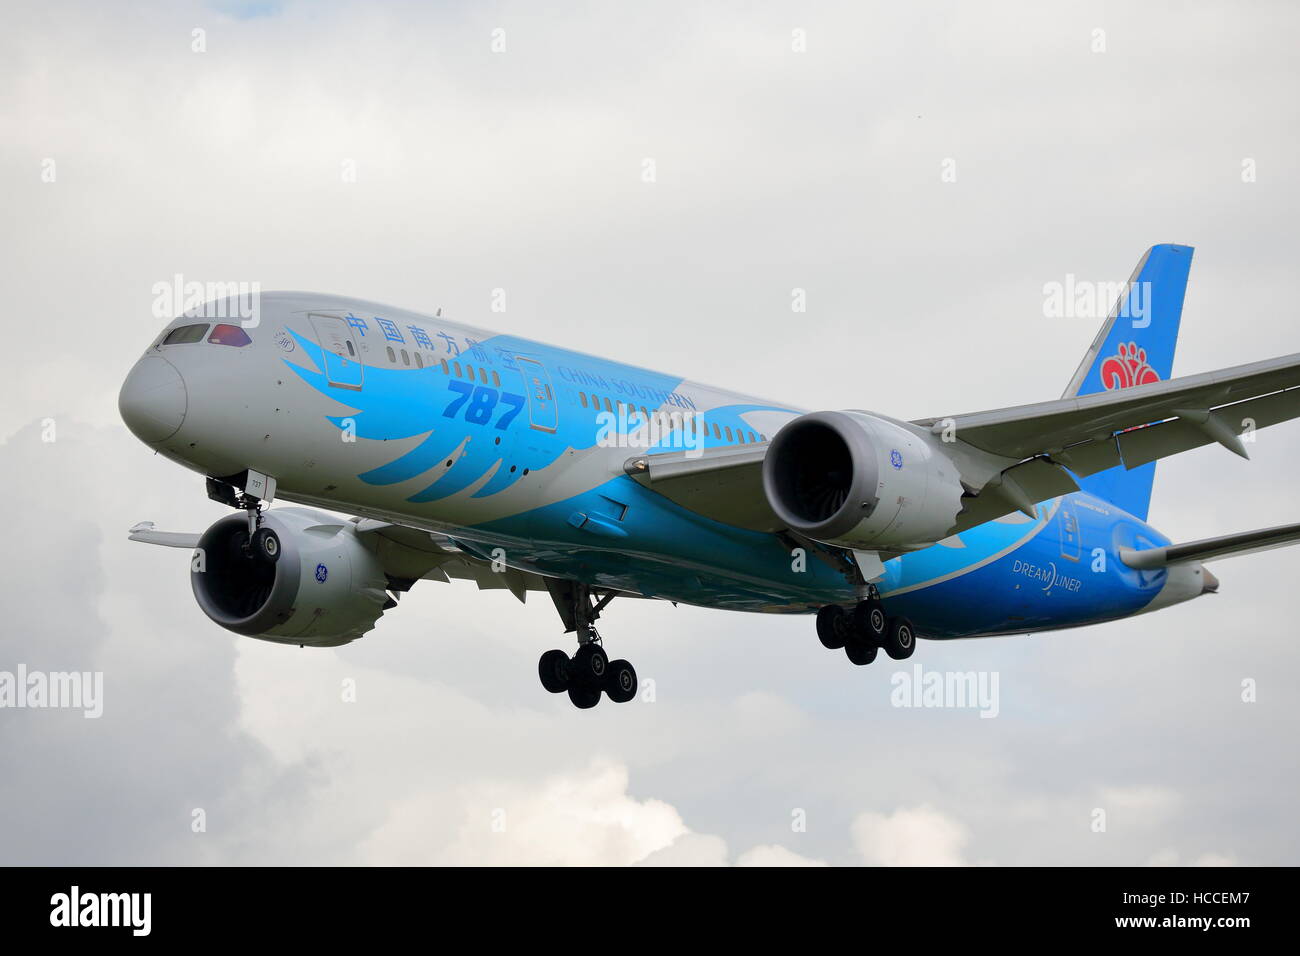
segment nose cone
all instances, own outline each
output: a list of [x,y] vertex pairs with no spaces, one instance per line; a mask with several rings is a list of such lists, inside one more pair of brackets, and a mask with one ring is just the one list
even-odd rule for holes
[[187,409],[188,398],[184,382],[180,374],[172,364],[160,356],[145,356],[136,363],[123,384],[119,397],[119,409],[122,419],[133,433],[145,443],[158,443],[174,435],[181,428]]

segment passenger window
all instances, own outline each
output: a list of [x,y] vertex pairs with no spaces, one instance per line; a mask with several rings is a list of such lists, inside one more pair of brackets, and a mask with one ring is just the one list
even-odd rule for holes
[[462,369],[459,362],[454,362],[453,366],[457,377],[463,377]]
[[756,443],[756,438],[754,432],[748,432],[748,443]]
[[492,374],[493,386],[499,388],[501,386],[499,374],[496,370],[492,370]]
[[349,338],[345,344],[350,356],[355,357],[356,352],[353,343]]
[[445,358],[440,360],[441,367],[441,371],[445,374],[449,374],[449,368],[447,360]]
[[424,362],[421,354],[418,351],[414,353],[416,364],[418,368],[423,369],[424,367]]
[[719,426],[714,422],[712,429],[715,439],[721,440],[722,435]]
[[581,391],[578,393],[581,405],[584,409],[588,407],[588,400],[586,394]]
[[759,438],[761,443],[762,442],[766,442],[767,440],[766,436],[760,433]]
[[483,367],[479,367],[479,371],[480,379],[484,385],[488,384],[489,379],[486,371]]
[[386,350],[389,361],[395,364],[396,362],[396,356],[393,347],[388,346]]
[[729,443],[733,441],[733,437],[731,428],[728,425],[725,429],[726,437],[726,441]]
[[409,355],[406,349],[402,349],[401,353],[403,364],[408,366],[411,364]]
[[606,396],[603,400],[604,407],[606,412],[612,413],[613,411],[610,400]]
[[178,327],[168,333],[161,344],[166,345],[191,344],[202,340],[209,326],[205,323]]

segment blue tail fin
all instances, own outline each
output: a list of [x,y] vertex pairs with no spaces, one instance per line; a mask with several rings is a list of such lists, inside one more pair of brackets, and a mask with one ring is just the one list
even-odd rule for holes
[[[1190,246],[1163,244],[1151,247],[1142,258],[1063,395],[1066,399],[1170,378],[1193,250]],[[1080,486],[1086,491],[1112,503],[1144,521],[1148,513],[1155,469],[1154,462],[1129,470],[1121,466],[1081,479]]]

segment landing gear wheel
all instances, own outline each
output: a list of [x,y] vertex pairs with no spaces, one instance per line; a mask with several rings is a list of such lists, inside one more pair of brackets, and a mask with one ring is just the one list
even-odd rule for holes
[[872,663],[876,658],[878,651],[877,645],[860,636],[855,636],[846,643],[845,648],[846,655],[853,664],[860,666]]
[[590,709],[599,703],[601,692],[599,687],[577,686],[569,686],[568,691],[569,699],[574,706],[580,709]]
[[837,605],[826,605],[818,611],[816,625],[818,638],[825,648],[832,649],[842,648],[851,633],[852,625],[850,614],[843,608]]
[[609,663],[605,680],[605,691],[612,701],[619,703],[629,702],[635,697],[638,684],[635,670],[628,661],[620,659]]
[[878,645],[885,637],[888,627],[888,621],[880,601],[869,599],[859,603],[853,610],[853,625],[857,635],[866,641]]
[[544,688],[551,693],[560,693],[569,688],[569,656],[562,650],[555,649],[544,652],[539,661],[539,677]]
[[276,564],[281,553],[281,543],[275,531],[266,527],[261,527],[253,534],[250,545],[253,556],[259,561],[266,564]]
[[890,657],[896,660],[903,660],[909,658],[915,650],[916,640],[915,634],[910,621],[904,617],[889,619],[886,635],[882,643],[883,648]]
[[570,674],[574,682],[593,688],[598,692],[603,686],[609,666],[607,655],[601,646],[593,642],[588,642],[581,645],[573,658]]

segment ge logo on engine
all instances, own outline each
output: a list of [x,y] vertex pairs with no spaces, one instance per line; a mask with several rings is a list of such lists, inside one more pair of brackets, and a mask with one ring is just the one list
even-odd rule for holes
[[328,570],[327,568],[322,562],[316,566],[315,573],[316,580],[321,583],[323,583],[327,580]]
[[900,451],[896,449],[891,451],[890,458],[891,465],[896,469],[901,469],[903,466],[903,458]]

